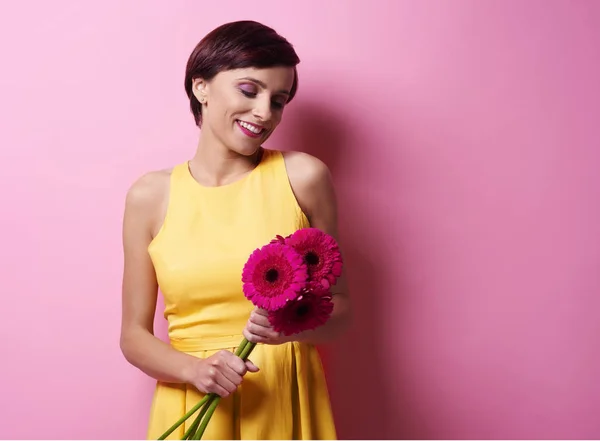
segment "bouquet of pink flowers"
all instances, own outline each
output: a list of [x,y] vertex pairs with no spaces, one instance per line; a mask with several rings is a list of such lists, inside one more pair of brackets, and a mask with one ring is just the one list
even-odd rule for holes
[[[257,307],[268,311],[268,318],[275,331],[287,336],[316,328],[326,323],[333,310],[332,294],[330,289],[341,275],[343,264],[339,246],[333,237],[316,228],[303,228],[286,237],[277,236],[267,244],[253,252],[249,257],[243,269],[242,278],[244,295]],[[158,439],[163,440],[200,409],[197,416],[184,435],[185,440],[200,440],[221,398],[218,394],[209,393]],[[245,361],[256,345],[244,337],[235,354]]]

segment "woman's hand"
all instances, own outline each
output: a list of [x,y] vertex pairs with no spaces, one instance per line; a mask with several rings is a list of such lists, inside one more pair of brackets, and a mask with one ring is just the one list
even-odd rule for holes
[[268,312],[265,310],[257,307],[251,314],[249,319],[243,332],[243,336],[249,341],[255,343],[261,343],[265,344],[276,345],[291,341],[290,339],[275,331],[268,320]]
[[248,372],[258,372],[259,369],[249,360],[245,362],[240,358],[231,352],[226,350],[222,350],[211,356],[204,359],[199,359],[195,360],[192,376],[191,383],[199,390],[204,393],[214,393],[222,397],[226,397],[233,393],[241,383],[244,375]]

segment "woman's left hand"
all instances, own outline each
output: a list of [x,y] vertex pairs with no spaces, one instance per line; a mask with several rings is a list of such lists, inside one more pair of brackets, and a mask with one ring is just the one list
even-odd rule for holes
[[268,312],[265,310],[260,308],[256,308],[250,315],[250,317],[243,331],[243,336],[249,341],[255,343],[260,343],[274,345],[282,344],[290,340],[284,336],[284,335],[274,330],[268,319]]

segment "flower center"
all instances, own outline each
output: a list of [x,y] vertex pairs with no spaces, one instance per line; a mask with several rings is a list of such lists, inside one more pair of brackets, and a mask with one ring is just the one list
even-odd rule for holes
[[265,277],[266,281],[270,283],[273,283],[277,281],[279,277],[279,274],[277,269],[271,268],[266,272]]
[[311,266],[315,266],[319,264],[319,257],[315,252],[311,251],[309,251],[305,256],[305,261],[307,265]]
[[305,304],[301,305],[299,305],[296,309],[296,315],[301,317],[302,316],[306,315],[309,311],[310,310],[310,306]]

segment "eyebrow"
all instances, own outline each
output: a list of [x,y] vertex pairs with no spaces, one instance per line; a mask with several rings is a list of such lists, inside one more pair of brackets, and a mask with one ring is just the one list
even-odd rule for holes
[[[242,77],[244,78],[239,78],[239,80],[247,80],[253,82],[266,89],[267,85],[263,82],[255,78],[251,77]],[[292,94],[288,91],[286,90],[280,90],[275,93],[282,94],[288,95]]]

